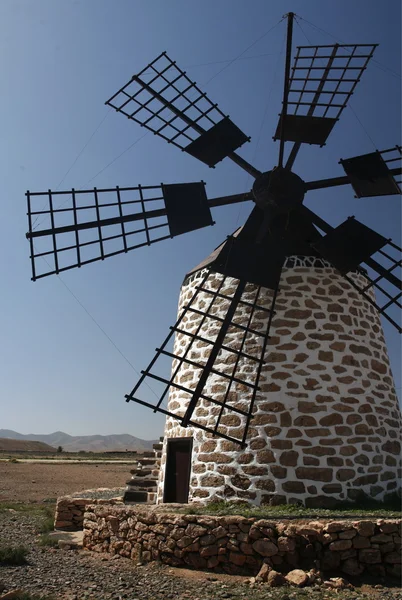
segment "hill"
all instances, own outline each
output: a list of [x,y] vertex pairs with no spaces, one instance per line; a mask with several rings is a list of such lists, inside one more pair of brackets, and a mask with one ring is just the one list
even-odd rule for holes
[[152,445],[159,440],[144,440],[133,436],[129,434],[115,434],[104,436],[100,435],[78,436],[72,436],[61,431],[59,431],[49,434],[21,434],[12,430],[0,429],[0,438],[4,438],[12,440],[24,440],[40,442],[55,447],[62,446],[63,450],[70,452],[83,451],[103,452],[106,451],[143,451],[152,449]]
[[56,449],[49,445],[43,442],[37,441],[27,440],[0,438],[0,451],[7,452],[56,452]]

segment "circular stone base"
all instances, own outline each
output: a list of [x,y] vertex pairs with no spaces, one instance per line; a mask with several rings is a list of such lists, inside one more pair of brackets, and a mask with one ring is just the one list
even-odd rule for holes
[[[254,504],[273,503],[301,503],[310,506],[330,506],[339,501],[354,501],[363,493],[380,501],[401,489],[400,450],[400,436],[401,416],[389,363],[382,327],[378,313],[336,270],[320,259],[294,256],[288,259],[282,273],[276,307],[260,381],[261,392],[257,396],[246,449],[242,451],[233,443],[196,429],[182,427],[170,416],[166,421],[158,501],[162,503],[167,438],[193,437],[192,461],[189,500],[208,501],[218,499],[240,499]],[[182,287],[178,313],[193,294],[204,272],[199,270]],[[184,411],[186,403],[177,389],[169,396],[169,408]],[[228,436],[238,428],[239,416],[233,414],[227,421]],[[362,274],[353,273],[349,276],[362,285],[366,280]],[[194,319],[184,324],[191,332],[196,330],[198,320]],[[228,277],[220,293],[237,283]],[[176,348],[182,343],[183,334],[177,334],[175,340]],[[193,367],[188,364],[188,379],[193,378]],[[223,277],[218,274],[212,274],[218,284]],[[267,289],[267,304],[272,293]],[[212,410],[211,406],[203,406],[203,410]],[[207,301],[200,295],[199,302]],[[208,393],[215,393],[212,386]]]

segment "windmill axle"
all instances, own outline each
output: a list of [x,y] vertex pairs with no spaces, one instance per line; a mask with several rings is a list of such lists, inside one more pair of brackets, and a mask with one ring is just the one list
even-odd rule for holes
[[302,204],[306,190],[304,181],[297,175],[289,170],[279,167],[277,167],[272,170],[261,174],[255,181],[253,187],[253,193],[256,204],[262,209],[273,208],[279,213],[288,211]]

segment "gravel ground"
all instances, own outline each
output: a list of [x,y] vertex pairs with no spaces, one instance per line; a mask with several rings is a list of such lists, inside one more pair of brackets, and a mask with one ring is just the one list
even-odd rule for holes
[[402,600],[400,588],[386,586],[372,587],[366,585],[350,590],[336,592],[316,587],[300,590],[293,588],[269,588],[264,584],[251,587],[247,578],[175,569],[154,564],[139,566],[126,559],[117,559],[85,551],[63,550],[38,546],[39,538],[37,533],[38,517],[29,513],[21,513],[8,510],[0,513],[0,543],[14,546],[21,544],[29,548],[28,565],[11,567],[0,566],[0,591],[2,583],[4,591],[20,588],[28,592],[51,597],[58,600],[116,600],[120,599],[135,600],[186,600],[212,600],[226,598],[233,600],[306,600],[343,599],[358,600]]

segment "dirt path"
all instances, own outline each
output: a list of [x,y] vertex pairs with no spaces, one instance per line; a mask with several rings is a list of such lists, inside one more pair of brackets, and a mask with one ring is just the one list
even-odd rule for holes
[[27,502],[37,502],[86,489],[101,487],[124,487],[126,482],[130,477],[130,469],[135,465],[107,464],[97,464],[93,465],[85,464],[6,463],[0,463],[0,501]]

